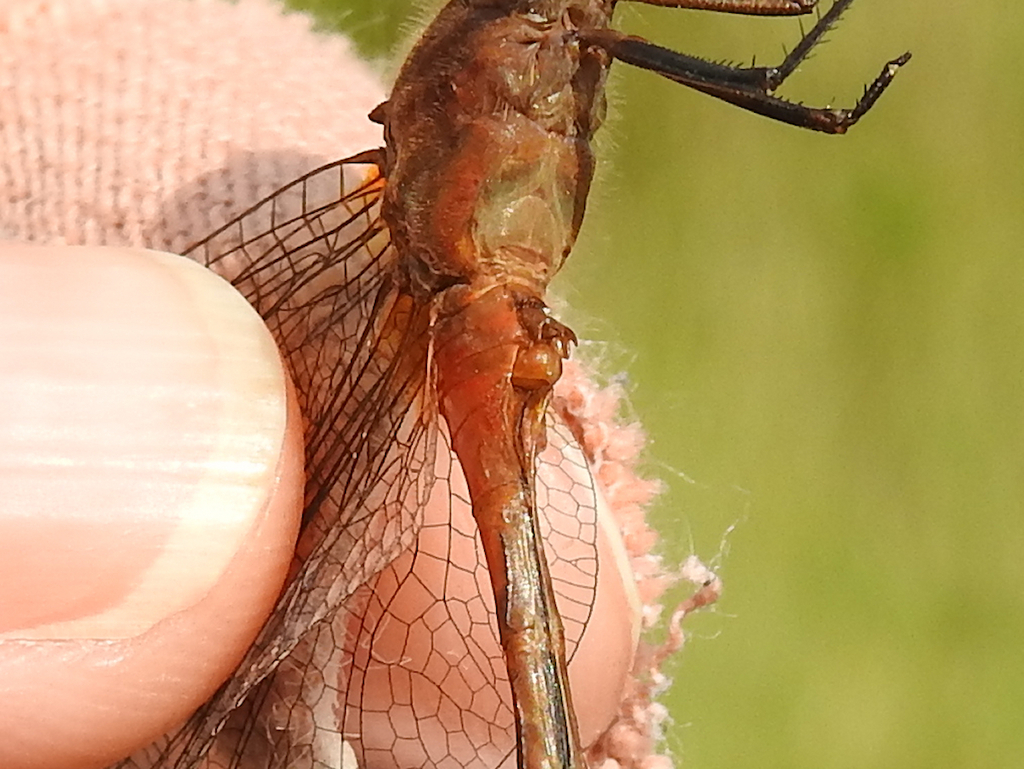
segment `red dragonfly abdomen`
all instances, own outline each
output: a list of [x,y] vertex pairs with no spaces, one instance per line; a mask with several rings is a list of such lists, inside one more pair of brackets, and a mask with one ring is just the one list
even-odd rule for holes
[[604,113],[602,89],[610,59],[604,52],[580,43],[578,26],[604,26],[611,15],[601,2],[573,0],[524,3],[469,0],[449,3],[422,36],[399,75],[390,99],[372,114],[385,125],[384,175],[387,180],[382,211],[400,258],[401,290],[434,308],[433,355],[439,410],[448,423],[453,447],[464,470],[494,590],[499,635],[508,667],[519,746],[519,766],[530,769],[577,769],[584,766],[567,681],[564,641],[540,534],[535,495],[536,456],[544,447],[548,400],[574,335],[547,315],[543,300],[547,285],[575,242],[594,170],[590,140]]
[[464,471],[494,593],[499,635],[506,659],[513,698],[521,767],[532,769],[574,769],[585,766],[568,685],[563,628],[557,609],[539,527],[534,471],[537,456],[545,443],[545,413],[552,386],[559,376],[571,332],[548,317],[538,299],[521,294],[508,284],[458,286],[445,292],[435,334],[434,357],[439,408],[448,423],[452,444]]

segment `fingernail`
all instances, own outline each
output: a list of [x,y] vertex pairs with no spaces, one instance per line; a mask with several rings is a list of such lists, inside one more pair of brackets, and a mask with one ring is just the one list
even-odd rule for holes
[[268,331],[243,298],[216,276],[182,257],[143,251],[35,247],[0,253],[0,639],[113,639],[133,637],[201,599],[222,574],[263,511],[275,479],[286,424],[287,400],[284,369]]

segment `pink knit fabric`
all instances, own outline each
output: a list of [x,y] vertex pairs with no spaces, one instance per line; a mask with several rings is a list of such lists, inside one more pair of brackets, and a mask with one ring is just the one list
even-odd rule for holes
[[[52,243],[139,246],[178,252],[291,179],[329,160],[381,145],[380,131],[365,116],[385,96],[370,68],[357,62],[346,39],[313,34],[307,17],[283,14],[275,4],[261,0],[245,0],[233,5],[213,0],[5,0],[0,6],[0,237]],[[645,440],[639,427],[617,423],[618,393],[595,388],[576,365],[570,366],[558,389],[558,408],[573,427],[622,528],[650,625],[659,614],[659,598],[672,579],[651,552],[657,537],[645,522],[644,509],[658,485],[638,478],[633,468]],[[677,619],[716,596],[720,583],[694,559],[684,567],[683,576],[704,586],[676,617],[666,646],[641,645],[618,719],[591,752],[591,765],[605,769],[621,767],[657,769],[672,763],[654,751],[666,714],[653,698],[666,683],[659,669],[664,658],[682,643]]]
[[365,118],[369,110],[385,98],[384,88],[369,68],[357,62],[347,39],[313,34],[307,16],[284,15],[274,3],[244,0],[233,7],[217,0],[4,0],[0,9],[0,233],[11,238],[75,244],[131,245],[178,251],[284,183],[325,162],[381,143],[380,129]]

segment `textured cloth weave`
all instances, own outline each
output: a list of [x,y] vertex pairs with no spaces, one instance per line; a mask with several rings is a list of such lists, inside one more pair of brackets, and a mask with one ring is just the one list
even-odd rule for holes
[[0,234],[14,239],[75,244],[137,246],[178,251],[275,189],[321,163],[381,144],[380,129],[365,117],[385,96],[377,76],[355,59],[350,43],[342,37],[312,34],[307,16],[285,15],[273,4],[246,0],[232,7],[218,0],[5,0],[0,12]]

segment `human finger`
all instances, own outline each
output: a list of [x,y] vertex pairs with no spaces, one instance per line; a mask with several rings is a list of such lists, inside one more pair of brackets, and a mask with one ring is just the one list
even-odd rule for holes
[[229,675],[270,611],[291,560],[302,497],[300,421],[276,347],[258,317],[226,283],[195,264],[176,256],[136,250],[5,246],[0,252],[0,553],[0,723],[4,724],[0,763],[6,769],[101,767],[121,757],[185,719]]

